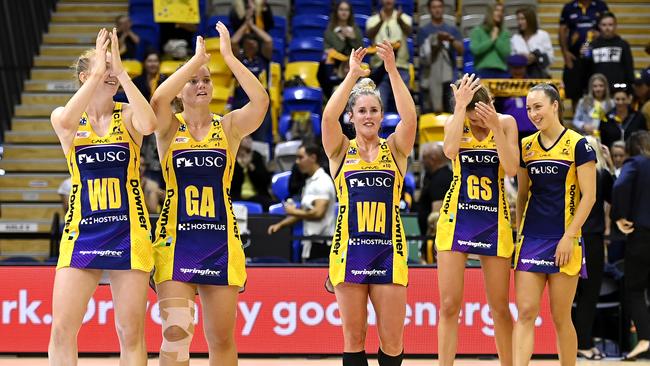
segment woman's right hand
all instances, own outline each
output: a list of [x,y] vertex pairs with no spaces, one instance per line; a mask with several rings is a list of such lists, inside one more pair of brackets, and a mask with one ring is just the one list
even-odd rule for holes
[[196,40],[195,53],[193,57],[191,58],[195,59],[199,61],[201,65],[205,64],[209,62],[210,56],[206,51],[205,46],[205,42],[202,36],[197,36]]
[[365,77],[369,75],[370,71],[369,69],[365,69],[361,68],[361,64],[366,54],[367,49],[361,47],[355,50],[352,50],[349,61],[349,73],[356,78]]
[[451,86],[454,96],[455,103],[457,107],[461,107],[464,109],[468,106],[472,99],[475,93],[481,86],[480,79],[473,74],[469,75],[465,74],[461,80],[460,84],[456,87],[456,83],[452,83]]
[[107,49],[110,42],[109,32],[103,27],[99,32],[96,39],[96,43],[95,56],[93,64],[92,73],[98,75],[103,76],[106,71],[106,61]]

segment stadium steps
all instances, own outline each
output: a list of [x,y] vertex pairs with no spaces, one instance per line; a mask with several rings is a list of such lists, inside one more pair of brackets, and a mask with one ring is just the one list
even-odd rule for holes
[[[24,231],[20,224],[26,224],[30,231],[49,233],[54,212],[63,214],[57,189],[61,182],[69,176],[66,161],[50,122],[49,117],[53,109],[66,103],[77,88],[75,77],[70,67],[81,53],[94,47],[96,35],[100,28],[112,29],[116,16],[128,13],[128,0],[62,0],[58,2],[34,63],[30,79],[25,81],[25,87],[11,122],[11,129],[6,131],[2,157],[0,164],[0,234],[10,232],[14,228]],[[49,239],[11,239],[3,238],[0,242],[0,257],[11,255],[30,255],[46,257],[49,253]]]
[[[650,2],[639,0],[612,0],[614,1],[607,1],[608,8],[617,16],[617,33],[630,44],[634,60],[635,69],[639,70],[650,65],[650,55],[645,53],[645,47],[650,40],[650,6]],[[561,79],[564,63],[558,40],[559,21],[559,17],[566,0],[540,0],[537,10],[540,21],[540,27],[550,33],[554,48],[555,61],[551,66],[551,73],[552,77]],[[567,111],[571,111],[569,102]]]

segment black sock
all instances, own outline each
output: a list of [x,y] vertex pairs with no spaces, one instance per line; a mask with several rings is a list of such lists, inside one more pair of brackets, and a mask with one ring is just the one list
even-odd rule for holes
[[396,356],[392,356],[386,355],[379,347],[378,356],[378,362],[380,366],[401,366],[403,358],[404,353],[403,352]]
[[366,355],[365,350],[361,351],[352,353],[346,352],[343,353],[343,366],[368,366],[367,356]]

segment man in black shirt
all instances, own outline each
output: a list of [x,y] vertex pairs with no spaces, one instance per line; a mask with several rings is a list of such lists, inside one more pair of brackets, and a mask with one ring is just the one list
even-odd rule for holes
[[592,73],[601,73],[605,75],[609,83],[610,90],[613,90],[617,85],[625,84],[624,88],[630,88],[634,81],[634,66],[632,52],[629,44],[616,33],[617,24],[615,15],[606,11],[600,18],[598,23],[600,34],[591,44],[591,52],[593,64]]
[[[421,154],[421,161],[425,174],[418,204],[418,222],[422,235],[426,234],[429,230],[428,218],[431,213],[439,211],[446,193],[453,178],[453,174],[448,161],[444,154],[442,145],[438,143],[427,143],[422,147]],[[429,245],[423,245],[422,250],[422,257],[431,262],[430,254],[428,249]]]

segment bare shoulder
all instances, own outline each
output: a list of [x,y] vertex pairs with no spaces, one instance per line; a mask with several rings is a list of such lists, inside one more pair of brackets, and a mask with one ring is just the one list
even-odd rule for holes
[[514,117],[508,114],[499,114],[499,120],[502,125],[507,128],[516,128],[516,121]]
[[61,115],[63,113],[64,109],[64,107],[63,106],[59,106],[52,111],[50,118],[52,124],[53,126],[54,124],[55,128],[60,121]]

